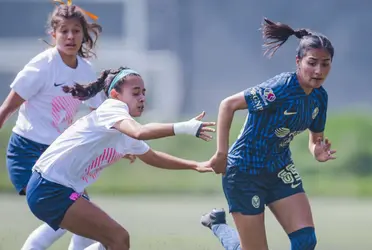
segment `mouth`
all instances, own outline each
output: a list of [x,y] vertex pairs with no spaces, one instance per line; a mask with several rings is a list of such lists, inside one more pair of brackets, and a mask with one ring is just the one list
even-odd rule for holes
[[312,80],[319,81],[325,80],[322,78],[312,78]]
[[68,43],[70,44],[66,44],[65,47],[68,48],[75,48],[76,46],[76,44],[72,43]]
[[139,112],[143,112],[144,110],[144,106],[140,106],[138,107],[137,107],[139,111]]

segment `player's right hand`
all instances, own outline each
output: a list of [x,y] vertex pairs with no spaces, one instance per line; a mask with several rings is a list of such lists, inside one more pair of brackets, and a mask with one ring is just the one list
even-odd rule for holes
[[216,174],[222,174],[224,175],[226,171],[227,161],[227,156],[226,154],[222,154],[218,152],[216,152],[212,157],[210,160],[210,164]]

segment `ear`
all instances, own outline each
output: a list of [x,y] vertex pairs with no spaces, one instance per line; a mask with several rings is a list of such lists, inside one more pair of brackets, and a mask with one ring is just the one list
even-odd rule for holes
[[51,31],[50,34],[54,39],[56,38],[56,34],[55,31]]
[[301,59],[297,56],[296,57],[296,65],[298,69],[300,66]]
[[119,93],[114,89],[112,89],[109,94],[109,97],[111,97],[115,99],[119,99],[118,98]]

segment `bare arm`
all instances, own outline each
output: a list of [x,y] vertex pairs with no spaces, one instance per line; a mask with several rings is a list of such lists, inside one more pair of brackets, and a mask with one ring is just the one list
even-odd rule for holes
[[136,156],[145,163],[152,166],[165,169],[180,170],[187,169],[196,170],[197,168],[197,162],[187,160],[172,156],[168,154],[161,152],[158,151],[154,151],[150,149],[149,151],[142,155],[140,155]]
[[201,114],[194,118],[190,120],[185,122],[171,123],[151,123],[143,125],[133,120],[129,119],[125,119],[118,122],[112,126],[121,132],[129,136],[138,140],[148,140],[162,138],[176,135],[177,134],[187,134],[191,135],[196,136],[204,140],[208,141],[212,138],[207,132],[214,132],[214,129],[208,126],[213,126],[216,124],[213,122],[202,122],[201,120],[204,116],[206,112],[202,112]]
[[21,105],[25,100],[21,97],[13,90],[11,90],[9,94],[3,103],[0,107],[0,128],[2,128],[2,127],[7,120]]
[[222,101],[219,108],[217,124],[217,154],[220,154],[222,156],[226,156],[228,152],[229,140],[229,135],[232,122],[235,111],[249,108],[248,107],[244,96],[244,92],[241,92],[226,98]]
[[318,133],[313,132],[309,130],[309,145],[308,145],[310,153],[315,157],[315,152],[314,154],[315,147],[317,143],[319,140],[323,141],[324,137],[324,132]]
[[134,120],[122,120],[114,125],[114,129],[115,128],[121,132],[135,139],[140,140],[145,140],[156,139],[175,135],[174,133],[173,124],[159,123],[151,123],[143,125],[142,125]]

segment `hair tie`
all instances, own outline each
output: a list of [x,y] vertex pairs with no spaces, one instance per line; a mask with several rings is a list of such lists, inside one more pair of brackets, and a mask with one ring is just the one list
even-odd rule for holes
[[[81,11],[95,21],[97,21],[98,17],[99,16],[97,16],[92,13],[85,10],[78,6],[77,6]],[[66,3],[65,3],[61,0],[54,0],[52,1],[56,4],[58,4],[58,3],[62,5],[66,4]],[[67,0],[67,2],[67,6],[71,6],[72,4],[72,0]]]

